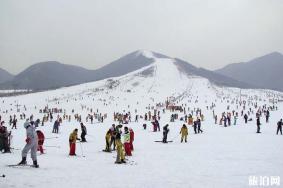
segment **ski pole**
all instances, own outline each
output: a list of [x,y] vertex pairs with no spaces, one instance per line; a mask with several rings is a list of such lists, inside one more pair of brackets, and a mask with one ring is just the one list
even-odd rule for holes
[[83,153],[83,150],[81,142],[79,142],[80,144],[81,152],[83,157],[85,157]]
[[49,145],[45,146],[46,147],[51,147],[56,148],[60,148],[60,146],[47,146]]
[[44,139],[51,139],[60,138],[58,137],[48,137],[46,138]]

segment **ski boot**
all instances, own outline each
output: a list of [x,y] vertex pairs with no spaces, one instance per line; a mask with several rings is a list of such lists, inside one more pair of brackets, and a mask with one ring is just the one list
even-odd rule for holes
[[39,168],[39,164],[38,166],[36,159],[34,162],[33,160],[33,167],[35,168]]
[[27,164],[26,157],[22,157],[22,161],[19,163],[17,164],[20,165],[26,165]]

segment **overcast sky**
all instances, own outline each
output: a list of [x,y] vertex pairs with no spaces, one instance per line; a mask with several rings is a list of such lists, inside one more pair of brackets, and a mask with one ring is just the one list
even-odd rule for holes
[[212,70],[219,68],[227,64],[244,61],[275,51],[283,53],[283,0],[24,0],[0,0],[0,67],[5,69],[12,73],[18,73],[32,64],[43,61],[54,60],[67,64],[79,65],[91,69],[96,69],[122,56],[138,49],[145,49],[159,52],[172,57],[176,57],[186,60],[194,65]]

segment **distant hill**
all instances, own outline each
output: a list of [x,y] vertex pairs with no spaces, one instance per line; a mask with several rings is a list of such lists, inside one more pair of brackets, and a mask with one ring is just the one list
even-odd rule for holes
[[1,88],[14,89],[24,89],[41,90],[52,89],[65,86],[73,85],[85,82],[91,78],[92,72],[86,69],[77,66],[62,64],[58,62],[54,61],[44,62],[35,64],[29,67],[25,70],[17,75],[10,81],[1,84]]
[[[196,67],[178,58],[173,58],[157,53],[144,50],[139,50],[126,55],[96,70],[90,70],[77,66],[64,64],[54,61],[43,62],[32,65],[18,75],[8,77],[8,81],[3,81],[0,85],[0,89],[30,89],[35,91],[52,89],[79,84],[94,81],[105,79],[112,77],[118,77],[150,65],[154,62],[156,58],[162,59],[163,58],[172,59],[172,62],[177,66],[179,70],[189,75],[193,75],[203,77],[216,84],[222,86],[245,88],[261,88],[278,90],[283,91],[283,79],[282,75],[283,65],[283,55],[277,52],[258,58],[246,63],[231,64],[221,69],[214,71],[210,71],[206,69]],[[1,76],[6,74],[0,74]]]
[[14,76],[7,71],[1,68],[0,69],[0,83],[3,83],[12,79],[13,77]]
[[11,79],[7,81],[0,84],[0,89],[29,89],[37,91],[42,90],[52,89],[79,84],[87,82],[100,80],[106,78],[120,76],[136,70],[143,67],[148,65],[154,61],[138,51],[136,51],[125,56],[103,67],[96,70],[90,70],[77,66],[70,65],[64,64],[54,61],[50,61],[38,63],[31,66]]
[[195,76],[193,75],[198,76],[206,78],[216,85],[230,87],[249,88],[254,88],[256,87],[251,84],[248,84],[244,82],[240,81],[237,80],[212,71],[202,68],[198,68],[180,59],[175,59],[175,63],[179,69],[181,71],[187,74],[188,75]]
[[248,62],[242,63],[237,63],[228,65],[223,68],[216,70],[215,72],[232,78],[264,89],[271,89],[276,90],[283,91],[283,55],[277,52],[273,52],[264,56],[254,59]]

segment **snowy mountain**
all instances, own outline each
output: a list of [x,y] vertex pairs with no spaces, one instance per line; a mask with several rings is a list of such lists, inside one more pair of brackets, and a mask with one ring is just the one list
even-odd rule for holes
[[13,77],[14,76],[5,70],[1,68],[0,69],[0,83],[1,83],[11,80]]
[[245,82],[260,88],[278,90],[283,92],[283,78],[282,74],[283,66],[283,55],[277,52],[273,52],[264,56],[254,59],[248,62],[231,64],[224,67],[215,71],[216,72],[243,82]]
[[[173,66],[179,70],[173,73],[179,75],[181,71],[189,76],[197,76],[209,79],[212,82],[218,85],[225,86],[245,88],[253,88],[253,86],[230,78],[205,69],[196,67],[182,60],[173,58],[157,53],[145,50],[139,50],[126,55],[115,61],[96,70],[88,70],[81,67],[63,64],[56,62],[43,62],[31,66],[16,76],[15,76],[13,80],[0,84],[0,88],[5,89],[25,89],[40,90],[53,89],[73,85],[94,81],[100,80],[112,77],[118,77],[143,68],[153,64],[156,61],[164,59],[171,62],[170,66]],[[151,68],[147,70],[142,74],[150,73],[155,69],[151,67]]]

